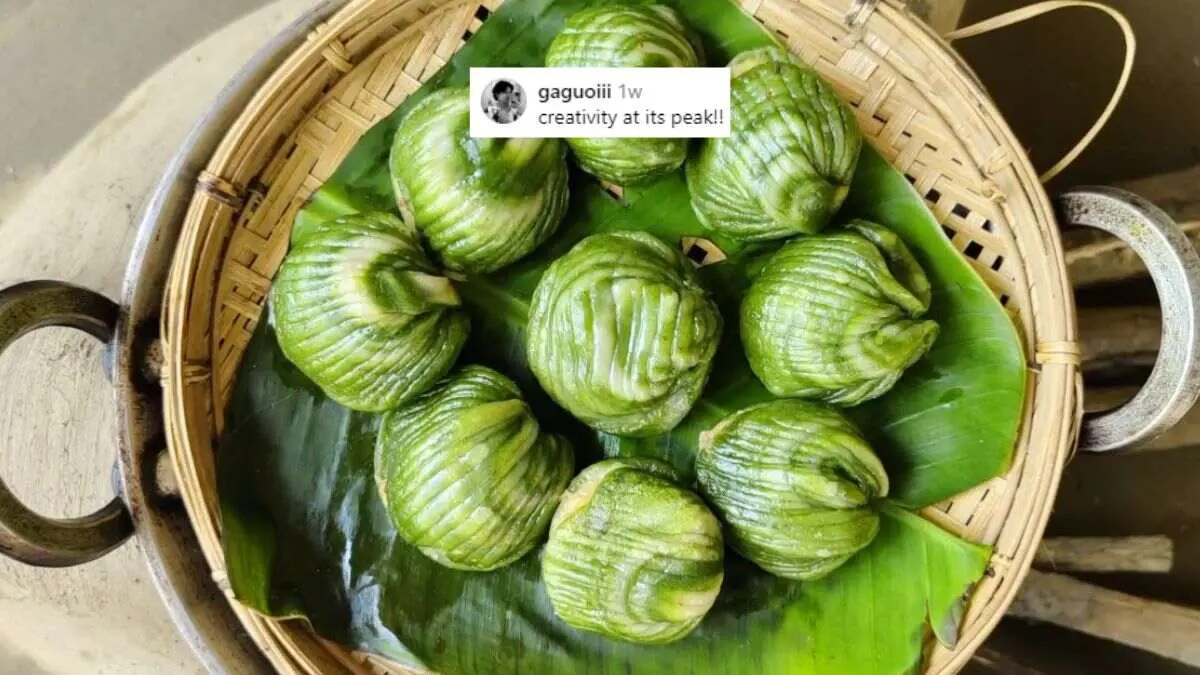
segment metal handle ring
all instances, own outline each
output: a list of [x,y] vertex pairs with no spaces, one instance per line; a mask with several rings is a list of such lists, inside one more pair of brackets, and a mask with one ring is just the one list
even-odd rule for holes
[[1178,422],[1192,408],[1200,393],[1200,258],[1184,234],[1167,214],[1144,199],[1126,191],[1108,187],[1089,187],[1070,191],[1058,196],[1056,203],[1062,224],[1092,226],[1122,239],[1146,264],[1162,305],[1163,335],[1156,363],[1145,385],[1129,402],[1113,410],[1085,415],[1078,449],[1089,452],[1105,452],[1126,449],[1153,438]]

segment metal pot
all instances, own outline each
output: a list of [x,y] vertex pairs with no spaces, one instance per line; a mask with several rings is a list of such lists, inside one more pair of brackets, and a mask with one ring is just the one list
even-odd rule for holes
[[272,668],[245,632],[211,575],[181,500],[156,479],[158,464],[167,459],[158,371],[160,354],[157,343],[162,296],[181,226],[197,178],[226,131],[256,91],[317,25],[343,6],[347,0],[325,0],[299,18],[257,52],[226,87],[195,126],[167,168],[144,212],[125,274],[119,303],[86,289],[50,280],[23,283],[0,291],[0,352],[29,331],[48,326],[67,326],[84,331],[106,344],[105,368],[114,389],[119,435],[119,451],[114,469],[115,499],[95,514],[78,519],[56,520],[43,517],[24,507],[0,480],[0,554],[34,565],[73,566],[99,558],[136,535],[155,584],[175,624],[210,673],[274,673]]
[[[342,6],[346,0],[327,0],[301,17],[264,47],[223,91],[169,165],[143,216],[124,281],[119,305],[92,291],[60,282],[34,281],[0,290],[0,351],[28,332],[51,325],[79,328],[107,345],[105,364],[114,389],[119,416],[120,449],[114,472],[116,497],[100,511],[79,519],[49,520],[29,510],[0,482],[0,553],[35,566],[71,566],[97,559],[137,535],[157,588],[179,629],[211,673],[271,673],[271,667],[241,627],[222,592],[212,580],[182,502],[155,479],[166,451],[158,377],[161,355],[157,342],[162,295],[172,256],[195,181],[231,122],[258,88],[317,25]],[[1120,409],[1084,418],[1079,450],[1096,452],[1124,449],[1168,429],[1190,409],[1200,393],[1200,259],[1176,225],[1163,212],[1133,194],[1109,188],[1089,188],[1067,192],[1057,199],[1060,222],[1100,228],[1126,241],[1147,263],[1163,305],[1163,340],[1155,368],[1141,393]]]

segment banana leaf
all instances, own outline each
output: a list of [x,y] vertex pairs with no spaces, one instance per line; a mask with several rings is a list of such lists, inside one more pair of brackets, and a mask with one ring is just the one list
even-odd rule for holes
[[[903,509],[935,504],[1001,472],[1008,467],[1023,405],[1025,369],[1019,338],[1002,307],[954,249],[909,183],[870,148],[865,149],[842,217],[866,217],[891,227],[910,244],[935,287],[931,313],[943,330],[932,351],[888,395],[851,411],[884,459],[893,482],[893,505],[885,506],[880,535],[869,548],[828,578],[805,584],[777,579],[730,553],[724,588],[713,610],[692,636],[667,647],[639,647],[573,631],[554,616],[539,580],[539,551],[496,573],[472,574],[441,568],[398,538],[373,488],[372,467],[377,416],[349,411],[329,400],[281,355],[269,322],[261,321],[240,365],[218,458],[227,568],[237,600],[269,616],[307,619],[322,636],[411,665],[452,675],[482,673],[779,673],[803,675],[887,675],[914,671],[930,634],[952,645],[965,594],[984,572],[990,551],[958,539]],[[669,435],[636,441],[589,432],[542,394],[524,362],[524,329],[530,296],[545,267],[585,235],[624,228],[648,231],[671,243],[704,233],[693,215],[682,173],[614,195],[577,170],[572,177],[570,210],[559,233],[531,257],[496,274],[468,279],[459,286],[472,316],[472,340],[462,360],[490,364],[518,381],[544,424],[575,439],[581,466],[605,455],[649,455],[664,458],[689,472],[699,432],[734,410],[769,397],[746,365],[733,320],[740,295],[771,247],[716,239],[727,260],[700,268],[731,328],[719,351],[713,377],[691,415]],[[539,66],[547,45],[569,15],[597,0],[507,0],[440,73],[367,134],[297,218],[293,236],[330,217],[363,210],[394,208],[385,162],[393,130],[409,106],[438,87],[466,82],[470,65]],[[772,42],[771,36],[729,0],[669,0],[700,34],[709,63],[721,64],[740,51]]]
[[575,631],[555,618],[540,580],[540,551],[493,573],[460,572],[441,567],[398,538],[377,496],[370,472],[377,415],[350,412],[322,396],[284,358],[268,325],[254,336],[242,370],[250,384],[237,386],[230,414],[232,445],[223,445],[221,469],[225,545],[229,576],[237,599],[267,616],[308,618],[319,634],[347,645],[381,654],[402,664],[449,675],[566,674],[592,675],[661,674],[898,675],[915,671],[931,631],[943,643],[953,645],[966,591],[985,573],[990,549],[960,540],[917,515],[892,506],[884,508],[880,532],[871,546],[821,582],[802,583],[776,578],[728,552],[724,585],[716,604],[695,632],[676,644],[653,647],[637,646]]

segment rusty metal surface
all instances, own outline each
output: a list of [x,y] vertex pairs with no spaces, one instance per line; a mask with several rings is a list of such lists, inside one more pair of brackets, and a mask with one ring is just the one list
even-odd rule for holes
[[[94,513],[83,517],[64,519],[47,518],[29,509],[12,493],[0,477],[0,553],[28,564],[49,567],[72,566],[95,560],[123,544],[133,534],[133,524],[124,504],[116,498]],[[44,327],[70,327],[86,333],[111,346],[119,308],[110,300],[92,291],[60,282],[36,281],[18,284],[0,291],[0,352],[28,333]]]
[[1061,223],[1091,227],[1105,231],[1125,241],[1144,261],[1156,286],[1162,307],[1163,333],[1158,357],[1147,383],[1128,403],[1114,410],[1085,415],[1079,449],[1090,452],[1103,452],[1128,448],[1162,433],[1185,415],[1200,395],[1200,259],[1184,234],[1169,216],[1149,202],[1129,192],[1115,188],[1092,187],[1069,191],[1058,197],[1056,203]]
[[233,79],[194,128],[166,170],[143,215],[125,275],[114,355],[121,435],[119,464],[122,468],[122,493],[137,526],[137,537],[157,588],[178,628],[207,670],[214,674],[267,674],[274,671],[244,630],[211,576],[182,502],[168,490],[161,489],[155,478],[162,453],[166,453],[160,385],[148,375],[147,360],[151,360],[158,335],[162,296],[181,225],[200,172],[226,131],[261,85],[316,26],[344,5],[347,0],[325,0],[303,15],[261,49]]

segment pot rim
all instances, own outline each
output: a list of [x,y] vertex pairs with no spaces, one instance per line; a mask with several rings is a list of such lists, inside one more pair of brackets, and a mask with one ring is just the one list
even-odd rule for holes
[[112,345],[114,398],[117,407],[119,444],[115,470],[117,488],[135,523],[135,534],[157,590],[179,632],[209,673],[275,673],[236,617],[219,581],[212,579],[188,515],[177,495],[165,494],[155,477],[159,461],[167,461],[161,387],[148,375],[147,358],[160,335],[160,317],[164,290],[185,214],[198,177],[228,129],[262,85],[317,26],[350,0],[323,0],[290,23],[256,51],[214,99],[196,123],[166,167],[143,211],[123,278],[118,322]]

